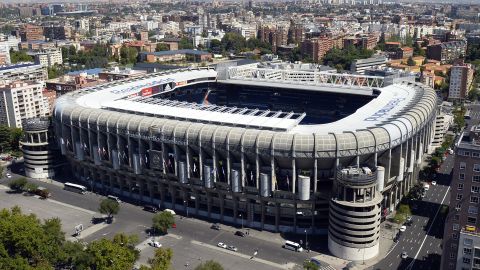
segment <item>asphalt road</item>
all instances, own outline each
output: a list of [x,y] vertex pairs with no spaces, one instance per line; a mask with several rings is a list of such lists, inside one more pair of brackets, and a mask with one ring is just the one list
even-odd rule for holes
[[[281,243],[253,237],[249,236],[243,238],[236,236],[231,232],[222,229],[218,231],[210,229],[210,223],[197,220],[193,218],[183,218],[177,214],[176,219],[176,229],[170,229],[171,233],[179,236],[188,241],[182,241],[188,244],[192,241],[197,241],[215,246],[219,242],[223,242],[238,247],[238,253],[250,255],[258,248],[258,256],[256,257],[279,264],[294,263],[302,266],[304,260],[317,255],[317,252],[301,252],[299,253],[288,250],[282,248]],[[142,242],[149,237],[147,229],[151,226],[153,214],[142,210],[142,207],[127,203],[122,203],[120,211],[111,225],[84,238],[85,241],[90,241],[106,237],[112,237],[117,233],[137,234]],[[52,199],[65,203],[93,211],[98,211],[98,207],[101,200],[106,197],[89,192],[83,195],[63,190],[63,185],[57,182],[49,183],[33,180],[31,180],[50,190],[52,194]],[[12,173],[12,180],[21,175]],[[10,179],[2,179],[0,182],[6,184]],[[221,251],[217,256],[222,256]],[[13,172],[17,172],[14,167]],[[227,227],[222,224],[221,227]]]
[[[435,270],[440,269],[441,256],[442,251],[441,247],[445,217],[441,210],[441,206],[449,204],[450,195],[449,195],[451,175],[454,160],[454,156],[448,156],[440,168],[435,178],[437,185],[430,185],[430,189],[426,192],[426,196],[420,201],[416,201],[417,210],[412,210],[413,223],[411,226],[407,226],[407,230],[401,234],[398,241],[385,258],[375,265],[372,269],[395,269],[402,270],[406,269],[425,270]],[[407,252],[408,258],[402,259],[400,256],[403,251]]]

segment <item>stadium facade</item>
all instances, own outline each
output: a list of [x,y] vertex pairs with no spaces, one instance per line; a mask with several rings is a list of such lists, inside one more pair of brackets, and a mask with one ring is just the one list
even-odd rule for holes
[[186,69],[146,75],[142,77],[113,82],[70,93],[57,99],[54,111],[55,132],[62,154],[66,156],[76,177],[93,188],[152,204],[207,217],[220,221],[273,231],[319,234],[329,234],[329,250],[336,256],[352,260],[368,259],[378,255],[381,217],[394,208],[415,182],[422,158],[433,138],[437,99],[434,90],[418,83],[401,81],[385,86],[381,77],[351,75],[264,66],[249,65],[211,69]]

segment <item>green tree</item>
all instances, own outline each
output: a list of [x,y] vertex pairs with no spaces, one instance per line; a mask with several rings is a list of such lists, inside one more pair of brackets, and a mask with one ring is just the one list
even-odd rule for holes
[[155,214],[153,218],[152,219],[152,228],[153,228],[155,232],[160,232],[164,234],[166,234],[168,229],[172,227],[175,222],[174,217],[171,213],[166,211],[162,211],[162,212]]
[[16,179],[10,182],[9,185],[10,189],[14,190],[15,191],[20,191],[24,190],[24,188],[27,184],[28,182],[26,178],[25,177],[21,177],[21,178]]
[[223,53],[222,49],[222,45],[221,41],[213,39],[213,40],[210,41],[210,52],[214,53],[219,54]]
[[195,270],[222,270],[224,269],[222,265],[221,264],[217,262],[212,260],[205,261],[207,262],[202,263],[195,268]]
[[156,51],[169,51],[170,49],[169,45],[168,45],[164,43],[158,43],[156,46],[155,52]]
[[125,65],[126,64],[135,64],[137,61],[138,52],[135,48],[129,47],[125,47],[125,46],[120,49],[120,62]]
[[28,55],[26,51],[24,50],[14,51],[13,49],[11,50],[10,51],[11,64],[22,62],[30,62],[34,61],[34,58],[32,56]]
[[303,265],[303,269],[308,270],[319,270],[319,266],[316,264],[310,261],[305,261]]
[[169,248],[159,248],[155,250],[155,252],[154,257],[149,259],[148,262],[151,266],[143,266],[139,269],[141,270],[169,270],[171,266],[171,261],[173,257],[173,251]]
[[342,49],[333,48],[327,52],[323,59],[323,64],[331,66],[331,67],[335,67],[340,70],[349,69],[352,62],[356,59],[363,59],[371,57],[373,54],[373,50],[363,49],[359,49],[354,46],[349,46]]
[[229,32],[224,35],[224,36],[221,41],[223,51],[229,52],[233,52],[238,53],[245,50],[246,48],[246,42],[245,38],[241,35],[235,32]]
[[181,49],[192,49],[194,48],[193,44],[193,40],[189,39],[185,37],[183,37],[180,41],[178,46],[180,50]]
[[17,151],[20,150],[20,143],[19,143],[23,135],[23,133],[22,129],[14,127],[12,128],[10,128],[10,138],[11,148],[13,151]]
[[11,136],[10,129],[8,126],[0,125],[0,151],[1,153],[10,151],[11,149]]
[[120,209],[120,206],[118,202],[114,200],[110,199],[105,199],[103,200],[102,200],[98,209],[100,213],[108,215],[108,219],[110,222],[113,218],[113,215],[119,214],[118,213]]
[[81,255],[79,263],[81,263],[79,269],[114,270],[119,270],[132,269],[136,260],[139,258],[139,251],[131,247],[131,245],[119,243],[118,241],[105,239],[99,239],[101,240],[94,241],[88,244],[83,255]]
[[410,56],[407,61],[407,65],[410,66],[415,66],[416,64],[412,57]]
[[22,190],[26,192],[30,192],[32,193],[36,191],[38,189],[38,185],[34,183],[30,182],[28,182],[23,186]]

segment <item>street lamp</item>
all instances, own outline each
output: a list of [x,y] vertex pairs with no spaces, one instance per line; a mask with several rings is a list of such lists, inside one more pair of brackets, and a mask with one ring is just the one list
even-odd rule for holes
[[305,249],[308,249],[307,234],[307,229],[305,229]]
[[241,219],[241,227],[243,231],[243,217],[241,213],[239,215]]

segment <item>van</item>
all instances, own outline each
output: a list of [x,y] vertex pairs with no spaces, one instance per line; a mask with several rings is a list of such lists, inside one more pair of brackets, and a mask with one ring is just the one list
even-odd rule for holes
[[176,215],[175,211],[170,209],[166,209],[163,211],[168,212],[173,215]]
[[110,199],[116,201],[117,203],[121,203],[121,201],[117,196],[109,195],[108,194],[107,199]]

